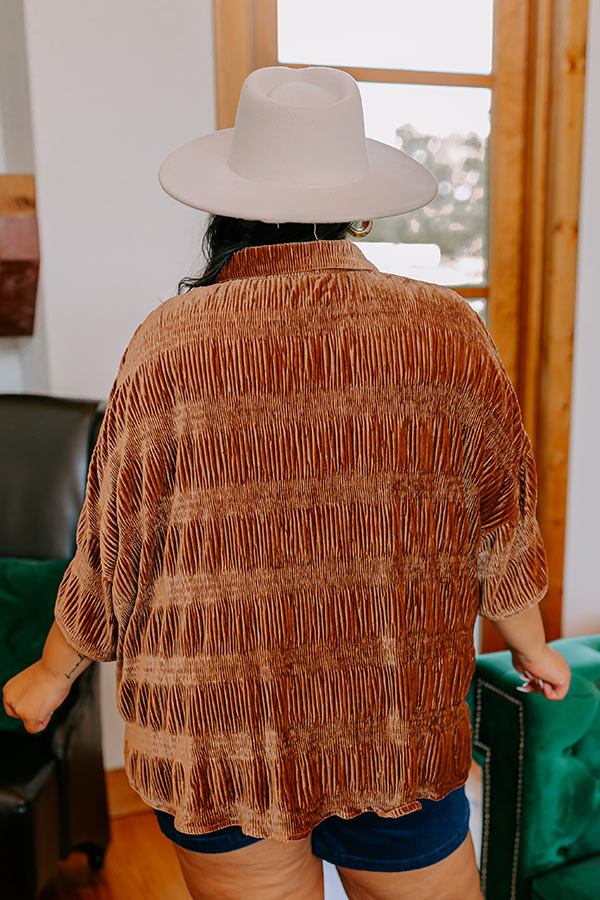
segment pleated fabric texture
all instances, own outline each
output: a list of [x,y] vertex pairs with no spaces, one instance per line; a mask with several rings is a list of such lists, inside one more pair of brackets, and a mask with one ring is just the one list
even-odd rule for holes
[[349,819],[365,811],[396,817],[420,808],[419,798],[439,799],[466,782],[471,764],[471,728],[466,697],[476,661],[472,635],[478,613],[497,620],[537,604],[548,590],[547,561],[536,517],[536,467],[516,394],[486,326],[463,298],[449,288],[379,271],[350,240],[325,240],[243,248],[226,263],[217,283],[168,299],[139,324],[123,355],[90,464],[84,504],[77,526],[77,550],[61,582],[55,606],[56,621],[70,644],[88,658],[117,661],[117,707],[125,722],[125,765],[130,785],[148,804],[173,815],[176,829],[194,835],[237,824],[247,835],[285,840],[301,839],[330,814]]

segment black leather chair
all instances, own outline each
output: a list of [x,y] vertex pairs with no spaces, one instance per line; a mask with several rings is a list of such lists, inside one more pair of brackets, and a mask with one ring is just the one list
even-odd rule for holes
[[[98,663],[94,661],[74,683],[69,694],[44,731],[35,734],[0,731],[0,896],[5,900],[29,900],[36,897],[56,871],[56,861],[66,859],[73,850],[84,851],[93,870],[101,867],[111,838],[102,752]],[[0,394],[0,557],[50,559],[74,556],[76,528],[83,503],[89,462],[105,409],[105,403],[33,394]]]

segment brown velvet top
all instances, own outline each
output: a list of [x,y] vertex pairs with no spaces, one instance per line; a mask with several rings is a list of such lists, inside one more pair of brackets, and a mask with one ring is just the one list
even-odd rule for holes
[[75,556],[64,574],[55,606],[56,621],[70,644],[88,658],[117,661],[117,707],[125,722],[125,766],[130,785],[149,805],[174,815],[176,829],[194,835],[237,824],[249,836],[299,839],[332,813],[349,819],[367,810],[394,817],[421,808],[417,798],[440,799],[466,781],[471,763],[471,728],[466,698],[475,663],[473,632],[477,614],[496,620],[537,604],[547,591],[547,561],[536,517],[536,469],[515,392],[484,323],[461,296],[444,286],[380,272],[352,241],[324,240],[244,248],[229,259],[216,284],[169,298],[137,327],[123,355],[90,464]]

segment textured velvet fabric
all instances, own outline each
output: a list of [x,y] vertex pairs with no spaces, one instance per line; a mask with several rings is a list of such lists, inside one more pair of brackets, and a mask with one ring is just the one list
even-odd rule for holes
[[534,879],[530,896],[530,900],[597,900],[600,893],[600,853],[596,856],[587,858]]
[[[10,678],[32,664],[41,657],[46,639],[54,618],[53,610],[58,588],[71,558],[40,559],[0,557],[0,685],[2,689]],[[2,703],[0,707],[0,730],[27,734],[23,721],[7,714]]]
[[473,631],[477,613],[498,619],[539,603],[547,588],[547,565],[536,517],[536,470],[516,395],[488,331],[466,301],[447,287],[380,272],[352,241],[325,240],[243,248],[226,263],[216,283],[166,300],[138,326],[121,359],[91,463],[77,535],[77,551],[60,587],[54,612],[67,641],[92,659],[117,661],[117,706],[126,723],[124,753],[129,783],[150,806],[173,814],[176,829],[193,835],[238,824],[248,836],[300,839],[326,816],[352,817],[369,810],[394,817],[421,808],[418,798],[440,799],[467,780],[471,762],[471,725],[466,697],[475,664]]

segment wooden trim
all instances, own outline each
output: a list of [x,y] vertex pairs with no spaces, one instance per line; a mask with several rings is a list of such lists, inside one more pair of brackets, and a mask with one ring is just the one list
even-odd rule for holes
[[525,129],[528,17],[528,5],[520,0],[497,0],[494,4],[494,33],[493,68],[495,75],[495,88],[492,95],[490,162],[489,257],[490,301],[488,311],[488,324],[511,380],[518,387],[520,281],[521,277],[522,218],[525,188],[525,151],[527,136]]
[[547,212],[546,184],[548,176],[548,131],[551,73],[552,0],[534,0],[531,4],[531,25],[529,58],[532,62],[529,81],[528,100],[528,130],[527,189],[524,217],[526,238],[524,242],[523,313],[521,320],[521,354],[519,370],[520,399],[525,425],[531,439],[536,460],[539,446],[538,430],[542,308],[543,304],[544,243],[545,223]]
[[14,174],[0,174],[0,216],[9,217],[24,217],[35,216],[36,212],[35,185],[35,179],[33,174]]
[[[551,88],[548,139],[544,249],[542,276],[541,354],[540,360],[537,464],[541,487],[538,506],[538,516],[549,560],[550,586],[542,605],[548,641],[560,637],[562,630],[562,599],[566,521],[573,344],[577,268],[582,144],[583,136],[588,0],[554,0],[552,22]],[[536,262],[542,267],[541,253]]]
[[[548,558],[549,590],[540,606],[548,642],[562,635],[562,596],[566,522],[573,341],[577,265],[580,182],[583,130],[588,0],[531,0],[528,103],[527,186],[524,208],[523,265],[520,312],[521,344],[516,384],[528,433],[532,439],[538,474],[538,518]],[[482,620],[481,652],[489,652],[505,646],[488,621]]]
[[466,298],[472,297],[475,298],[487,298],[489,294],[489,289],[487,285],[483,286],[463,287],[454,287],[451,289],[460,295]]
[[[402,70],[367,68],[335,65],[335,68],[350,74],[359,82],[368,82],[408,84],[417,84],[445,86],[494,87],[494,74],[487,75],[463,73],[432,72],[424,70]],[[304,63],[288,63],[270,62],[266,65],[283,65],[293,68],[303,68],[310,64]]]
[[0,174],[0,337],[31,336],[34,332],[34,326],[40,262],[40,250],[36,209],[35,181],[34,174]]
[[443,72],[421,70],[401,70],[355,67],[335,66],[352,75],[357,81],[447,86],[494,87],[494,74],[463,73]]
[[[518,0],[495,0],[494,9],[493,71],[496,78],[492,96],[489,203],[489,297],[487,311],[487,323],[515,389],[520,395],[519,368],[521,335],[520,319],[523,300],[521,291],[524,230],[523,215],[526,193],[527,104],[529,29],[529,4]],[[482,617],[479,652],[490,652],[506,649],[506,645],[490,621]]]
[[244,80],[253,69],[252,54],[252,0],[213,0],[213,19],[215,66],[216,104],[216,128],[222,129],[234,126],[238,100]]
[[253,18],[253,60],[252,69],[278,65],[277,56],[277,0],[252,0]]

